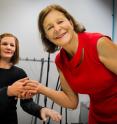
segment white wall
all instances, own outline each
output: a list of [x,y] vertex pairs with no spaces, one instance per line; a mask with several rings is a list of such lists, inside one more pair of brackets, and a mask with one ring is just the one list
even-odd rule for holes
[[117,44],[117,0],[115,0],[115,32],[114,36],[114,40]]
[[[45,58],[47,60],[48,55],[47,53],[43,51],[43,45],[42,47],[40,36],[38,32],[37,24],[37,20],[39,12],[46,6],[52,3],[60,4],[61,5],[65,8],[79,21],[83,24],[84,24],[87,30],[87,31],[96,32],[100,32],[110,36],[112,36],[112,0],[68,0],[16,0],[0,0],[0,33],[9,32],[10,32],[16,35],[20,41],[20,54],[21,58],[27,58],[27,57],[32,59],[36,58],[37,59]],[[36,62],[20,61],[19,65],[17,66],[23,67],[26,71],[30,78],[34,79],[39,80],[41,65],[40,67],[40,62]],[[58,74],[56,69],[55,64],[51,63],[49,79],[49,87],[51,87],[55,88]],[[23,123],[27,124],[31,123],[31,116],[22,111],[23,110],[18,106],[19,124]],[[78,120],[79,109],[75,111],[68,110],[68,121],[69,123],[74,122],[78,122],[79,118]],[[46,82],[46,77],[47,63],[44,63],[43,79],[42,80],[43,83]],[[115,11],[115,34],[117,34],[117,8]],[[88,97],[84,95],[80,95],[80,101],[88,101]],[[55,110],[60,111],[59,106],[55,105],[54,108]],[[54,61],[55,55],[56,54],[52,54],[51,56],[51,60]],[[43,96],[41,96],[40,104],[43,105]],[[117,41],[117,35],[115,35],[114,41]],[[65,123],[65,120],[63,115],[63,124]],[[48,103],[48,107],[50,107],[50,100]],[[117,5],[117,1],[115,0],[116,4],[114,5]]]
[[47,57],[47,55],[43,50],[43,49],[40,38],[39,37],[37,25],[37,21],[38,15],[41,9],[42,9],[47,5],[53,3],[58,3],[64,7],[79,21],[83,23],[86,27],[88,31],[96,31],[104,33],[111,36],[112,30],[112,0],[107,0],[109,1],[103,0],[104,1],[98,0],[88,0],[88,2],[85,0],[69,0],[69,2],[66,0],[33,0],[9,0],[11,1],[5,0],[0,0],[0,33],[8,32],[12,32],[13,33],[19,38],[20,42],[20,53],[21,57],[38,58],[42,58],[43,56]]

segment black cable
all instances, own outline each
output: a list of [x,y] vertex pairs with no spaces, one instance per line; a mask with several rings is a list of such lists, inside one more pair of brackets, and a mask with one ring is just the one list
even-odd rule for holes
[[[49,52],[48,56],[47,69],[46,84],[46,87],[48,87],[48,83],[49,75],[50,63],[50,54]],[[47,98],[48,97],[44,96],[44,105],[46,108],[47,104]],[[45,124],[45,122],[42,123]]]
[[[58,90],[60,86],[59,83],[59,81],[60,77],[58,76],[56,87],[55,89]],[[51,107],[51,109],[53,109],[54,103],[54,102],[53,100]],[[50,119],[49,117],[47,124],[50,124]]]
[[67,119],[67,108],[65,108],[65,124],[68,124]]
[[[43,72],[44,62],[44,58],[42,58],[41,61],[41,66],[40,77],[39,81],[41,84],[42,80]],[[40,94],[37,94],[37,102],[35,103],[39,104],[39,102]],[[37,122],[37,117],[35,117],[34,122],[34,124],[38,123]]]
[[[62,108],[63,110],[62,106],[60,110],[61,116],[62,114]],[[62,124],[62,120],[60,120],[60,124]]]
[[[49,75],[50,63],[50,54],[49,52],[48,57],[47,70],[46,83],[46,87],[48,87],[48,81]],[[44,100],[44,105],[46,108],[47,104],[47,97],[45,95]]]

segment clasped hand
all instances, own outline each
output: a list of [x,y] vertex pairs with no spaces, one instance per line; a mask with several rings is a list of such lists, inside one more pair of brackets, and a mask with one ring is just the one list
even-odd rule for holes
[[12,85],[8,87],[8,91],[7,92],[8,96],[16,96],[16,98],[24,99],[28,99],[33,97],[34,95],[38,93],[39,84],[38,81],[33,80],[29,80],[27,77],[25,78],[18,80],[12,84]]

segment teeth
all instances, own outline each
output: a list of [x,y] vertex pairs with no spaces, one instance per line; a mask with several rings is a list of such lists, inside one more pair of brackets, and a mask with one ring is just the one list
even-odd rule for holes
[[64,33],[62,34],[55,38],[60,38],[64,36],[66,33]]

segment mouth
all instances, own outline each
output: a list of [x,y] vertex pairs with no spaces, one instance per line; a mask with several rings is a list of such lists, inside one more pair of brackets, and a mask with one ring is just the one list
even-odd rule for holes
[[59,39],[63,37],[67,32],[65,32],[61,34],[56,37],[55,38],[55,39]]
[[3,52],[6,54],[12,54],[12,52]]

